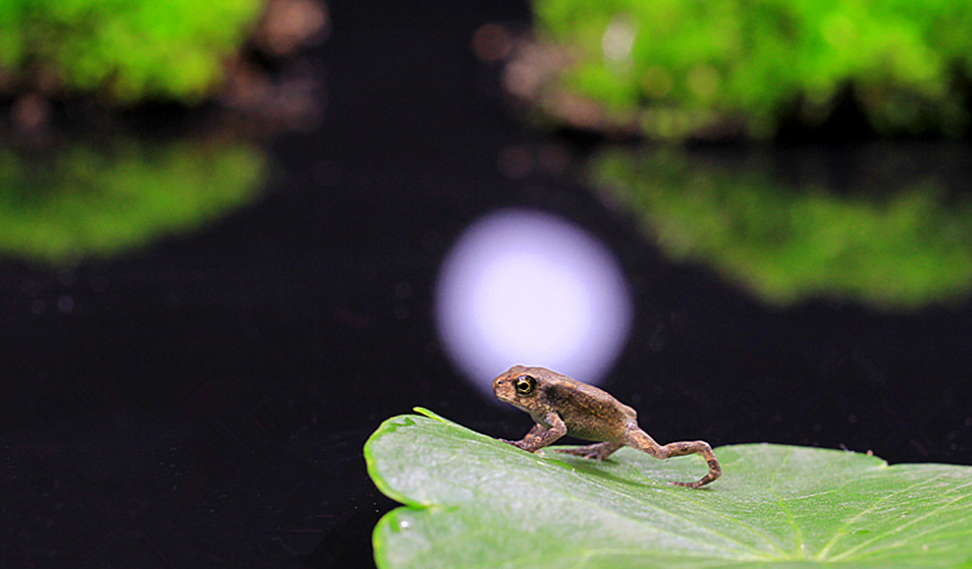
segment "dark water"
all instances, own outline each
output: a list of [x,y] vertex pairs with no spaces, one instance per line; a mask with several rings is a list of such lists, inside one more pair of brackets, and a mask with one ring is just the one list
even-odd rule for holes
[[268,567],[371,567],[370,528],[394,503],[376,492],[366,474],[360,447],[382,420],[420,405],[491,435],[517,437],[529,427],[526,416],[491,404],[469,385],[439,345],[432,309],[436,275],[451,243],[470,222],[499,207],[520,206],[555,214],[598,236],[615,255],[629,283],[635,308],[630,336],[605,385],[638,408],[648,430],[659,440],[698,436],[715,445],[762,441],[869,450],[891,462],[924,461],[972,464],[972,403],[969,304],[960,302],[903,313],[881,313],[844,300],[817,300],[771,309],[700,266],[671,263],[643,236],[631,215],[610,207],[571,172],[507,177],[501,164],[512,146],[537,155],[551,143],[523,126],[498,99],[494,76],[470,53],[470,33],[488,21],[526,22],[528,10],[520,2],[442,3],[393,8],[374,2],[331,2],[335,32],[319,53],[329,88],[323,123],[313,132],[283,136],[271,145],[271,176],[260,199],[186,236],[171,236],[108,261],[89,261],[67,271],[11,259],[0,264],[0,484],[0,549],[13,566]]

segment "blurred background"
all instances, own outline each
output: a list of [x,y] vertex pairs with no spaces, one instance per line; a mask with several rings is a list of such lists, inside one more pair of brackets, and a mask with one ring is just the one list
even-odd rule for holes
[[3,564],[21,567],[372,567],[371,528],[395,503],[379,494],[367,477],[361,446],[382,420],[420,405],[489,435],[518,439],[531,427],[527,415],[493,401],[489,381],[513,363],[543,365],[600,385],[637,409],[642,426],[661,442],[698,437],[716,445],[764,441],[871,452],[891,462],[972,463],[972,219],[970,119],[972,12],[964,1],[726,2],[527,0],[393,3],[353,0],[245,0],[120,2],[12,0],[0,4],[0,530]]

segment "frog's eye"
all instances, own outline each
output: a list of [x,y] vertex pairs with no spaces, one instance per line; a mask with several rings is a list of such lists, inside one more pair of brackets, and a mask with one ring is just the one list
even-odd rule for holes
[[515,379],[515,389],[518,395],[528,395],[535,391],[537,383],[534,377],[528,375],[524,375]]

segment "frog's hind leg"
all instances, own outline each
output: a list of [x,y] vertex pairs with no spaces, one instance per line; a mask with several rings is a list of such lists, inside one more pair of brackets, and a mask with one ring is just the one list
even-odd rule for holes
[[622,443],[610,442],[603,442],[594,444],[563,449],[555,449],[555,452],[566,453],[600,461],[606,458],[624,445]]
[[706,461],[710,471],[702,478],[693,482],[670,482],[670,484],[695,489],[707,484],[721,477],[721,467],[709,444],[704,441],[683,441],[670,443],[664,446],[660,445],[641,429],[636,427],[629,430],[625,437],[625,444],[641,450],[658,459],[664,459],[692,454],[700,454]]

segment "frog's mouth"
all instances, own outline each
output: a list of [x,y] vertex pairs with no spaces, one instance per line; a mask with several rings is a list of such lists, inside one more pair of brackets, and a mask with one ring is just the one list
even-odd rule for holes
[[511,399],[501,398],[501,400],[510,404],[522,411],[529,413],[529,409],[523,405],[519,403],[519,402],[516,398]]
[[532,412],[530,408],[525,405],[515,396],[511,397],[499,396],[498,394],[498,399],[513,406],[518,409],[532,416]]
[[513,382],[510,378],[502,376],[493,381],[494,395],[501,401],[508,403],[521,410],[529,413],[529,409],[525,407],[520,396],[516,393]]
[[503,402],[508,403],[522,410],[523,408],[519,403],[515,397],[512,397],[500,391],[495,391],[495,394],[498,399]]

